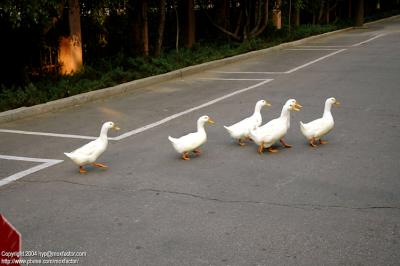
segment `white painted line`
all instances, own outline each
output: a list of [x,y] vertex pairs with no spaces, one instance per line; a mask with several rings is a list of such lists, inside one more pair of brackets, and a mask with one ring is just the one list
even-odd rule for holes
[[294,68],[284,72],[228,72],[216,71],[213,73],[240,74],[289,74],[315,63],[325,59],[339,53],[344,51],[348,49],[342,49],[338,50],[336,49],[332,49],[336,51],[331,53],[316,59],[307,63]]
[[233,92],[217,98],[213,100],[207,102],[195,107],[186,110],[175,114],[158,121],[142,127],[133,130],[120,135],[120,136],[113,138],[115,140],[120,140],[131,136],[145,131],[160,125],[177,118],[184,115],[195,111],[211,105],[231,97],[253,89],[263,85],[273,80],[274,79],[265,79],[263,81],[251,86],[247,87],[243,89],[239,90]]
[[265,78],[263,79],[254,79],[248,78],[249,79],[241,78],[243,79],[234,78],[198,78],[201,80],[213,80],[230,81],[263,81],[267,80]]
[[338,46],[340,45],[336,46],[332,46],[326,45],[328,46],[322,45],[305,45],[301,46],[297,46],[297,47],[302,48],[348,48],[352,46]]
[[208,71],[213,73],[228,74],[285,74],[285,72],[251,72],[235,71]]
[[386,34],[380,34],[378,35],[377,35],[371,38],[366,40],[352,45],[352,47],[359,46],[363,44],[367,43],[373,40],[381,37],[385,35]]
[[298,70],[306,67],[310,65],[320,61],[337,54],[346,50],[348,49],[341,49],[321,57],[307,63],[297,67],[289,70],[284,73],[289,74],[294,72]]
[[0,155],[0,159],[13,160],[24,161],[33,162],[37,162],[42,163],[42,164],[35,166],[23,171],[17,173],[2,179],[0,179],[0,187],[17,180],[28,175],[46,168],[57,164],[63,162],[63,160],[47,159],[40,158],[20,157],[16,156]]
[[331,48],[293,48],[291,49],[287,49],[285,50],[300,51],[332,51],[332,50],[336,51],[339,49]]
[[55,133],[41,132],[28,131],[16,130],[0,129],[0,132],[5,133],[23,134],[30,135],[36,135],[47,136],[56,137],[67,138],[86,139],[90,139],[92,140],[98,138],[96,137],[80,135],[62,134]]

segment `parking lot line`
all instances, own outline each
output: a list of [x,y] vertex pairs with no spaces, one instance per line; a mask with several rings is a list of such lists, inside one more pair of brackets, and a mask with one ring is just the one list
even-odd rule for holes
[[287,74],[289,74],[299,70],[317,62],[318,62],[332,56],[344,51],[348,50],[346,49],[341,49],[334,52],[333,52],[321,57],[309,62],[299,66],[291,69],[285,72]]
[[90,139],[92,140],[98,138],[96,137],[80,135],[64,134],[54,133],[42,132],[28,131],[16,130],[0,129],[0,132],[7,133],[21,134],[30,135],[50,136],[53,137],[67,138],[86,139]]
[[33,173],[46,168],[57,164],[63,162],[63,160],[48,159],[40,158],[23,157],[4,155],[0,155],[0,159],[22,161],[35,162],[42,163],[38,165],[12,175],[4,178],[0,180],[0,187]]
[[346,45],[347,46],[343,45],[303,45],[301,46],[296,46],[299,48],[348,48],[352,46]]
[[285,50],[298,51],[336,51],[339,49],[335,48],[320,48],[316,47],[318,48],[297,48],[287,49]]
[[212,73],[227,74],[285,74],[285,72],[270,72],[248,71],[208,71]]
[[236,78],[200,78],[198,79],[205,80],[214,80],[231,81],[262,81],[266,80],[265,78],[261,79],[245,78],[238,78],[240,79]]
[[352,47],[360,46],[361,45],[369,42],[378,38],[385,36],[385,34],[381,33],[383,34],[379,34],[371,38],[366,40],[352,45]]

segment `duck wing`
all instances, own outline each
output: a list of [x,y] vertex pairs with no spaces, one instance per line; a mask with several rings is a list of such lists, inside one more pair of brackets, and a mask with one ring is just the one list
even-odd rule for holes
[[98,148],[100,143],[99,144],[99,139],[96,139],[73,151],[72,154],[78,154],[81,156],[90,156],[97,152]]
[[327,124],[323,118],[318,118],[320,119],[317,119],[305,124],[301,122],[301,128],[303,132],[304,133],[314,136],[314,137],[319,135],[323,133],[327,128]]

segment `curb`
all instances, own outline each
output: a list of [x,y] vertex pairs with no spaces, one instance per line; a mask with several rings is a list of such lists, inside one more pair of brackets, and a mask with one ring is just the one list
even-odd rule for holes
[[[273,51],[279,50],[298,45],[317,39],[354,29],[354,27],[350,27],[313,36],[290,42],[284,43],[268,48],[234,56],[187,67],[169,72],[164,74],[149,77],[121,84],[115,86],[88,92],[49,102],[28,107],[23,107],[16,109],[6,111],[0,113],[0,123],[4,123],[62,109],[79,105],[86,103],[129,92],[136,89],[153,85],[163,82],[178,78],[182,78],[191,75],[213,68],[219,67],[266,54]],[[366,26],[381,22],[395,19],[400,17],[400,15],[398,15],[363,24]]]

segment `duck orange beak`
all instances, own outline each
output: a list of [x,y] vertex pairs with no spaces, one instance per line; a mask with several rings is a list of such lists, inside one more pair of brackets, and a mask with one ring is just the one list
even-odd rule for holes
[[210,124],[215,124],[215,123],[210,117],[207,122]]
[[337,106],[341,105],[340,104],[340,102],[339,101],[335,101],[334,105],[335,104]]
[[301,105],[297,102],[296,102],[294,106],[293,110],[298,111],[300,111],[300,108],[304,107]]
[[116,125],[114,125],[113,129],[117,131],[121,129]]
[[266,104],[265,105],[269,107],[272,105],[266,100],[265,99]]

